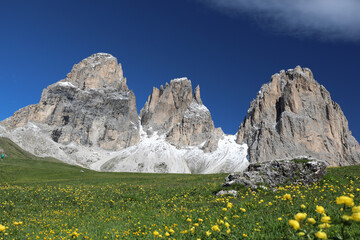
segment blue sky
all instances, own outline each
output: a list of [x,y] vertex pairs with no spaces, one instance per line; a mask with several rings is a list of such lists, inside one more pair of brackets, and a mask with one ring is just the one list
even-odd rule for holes
[[192,80],[193,86],[200,85],[203,103],[210,109],[216,127],[222,127],[225,133],[235,133],[245,116],[250,103],[262,85],[270,80],[271,75],[283,69],[293,68],[298,65],[310,68],[318,82],[326,87],[331,94],[333,100],[339,103],[349,122],[350,129],[358,140],[360,139],[360,114],[358,110],[360,81],[359,73],[360,53],[360,23],[358,15],[360,5],[354,0],[325,0],[299,0],[300,4],[289,5],[283,0],[269,0],[270,4],[257,0],[174,0],[66,1],[29,1],[5,0],[0,2],[0,53],[1,104],[0,120],[7,118],[17,110],[30,104],[38,103],[42,90],[51,84],[65,78],[73,65],[94,53],[107,52],[115,56],[122,65],[129,88],[134,90],[137,100],[138,109],[141,109],[154,86],[158,87],[174,78],[185,76]]

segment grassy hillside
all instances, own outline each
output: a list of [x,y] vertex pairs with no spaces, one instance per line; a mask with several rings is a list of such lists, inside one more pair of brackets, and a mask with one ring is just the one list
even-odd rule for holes
[[[342,220],[342,215],[352,215],[352,209],[344,204],[336,205],[336,198],[343,195],[349,196],[359,206],[360,186],[360,166],[337,168],[330,168],[323,181],[312,186],[291,185],[278,187],[276,191],[268,190],[253,192],[246,189],[240,190],[240,197],[236,199],[229,197],[216,197],[212,192],[220,187],[226,174],[200,175],[166,174],[112,173],[102,173],[67,165],[51,159],[40,159],[22,150],[9,140],[0,138],[0,147],[6,151],[7,156],[3,162],[0,161],[0,239],[69,239],[73,238],[84,239],[208,239],[316,239],[319,231],[327,234],[328,239],[360,239],[360,228],[355,216],[352,220],[346,221]],[[300,220],[299,229],[295,230],[288,222],[299,212],[307,214],[306,219]],[[322,205],[326,214],[331,217],[327,226],[320,220],[325,216],[315,211]],[[314,218],[316,224],[306,223],[308,218]]]

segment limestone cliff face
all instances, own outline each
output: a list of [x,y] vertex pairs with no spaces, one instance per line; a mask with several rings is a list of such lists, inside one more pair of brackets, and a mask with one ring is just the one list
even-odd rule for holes
[[215,129],[209,110],[202,104],[199,85],[195,90],[193,95],[191,81],[186,78],[173,79],[172,81],[164,87],[159,88],[154,88],[140,114],[142,124],[145,130],[149,133],[156,132],[159,134],[166,134],[166,140],[177,147],[192,146],[196,146],[203,144],[204,151],[212,151],[216,150],[218,141],[223,133],[221,129]]
[[65,79],[49,86],[43,91],[40,102],[37,104],[29,106],[19,110],[10,118],[5,121],[6,126],[13,128],[21,127],[25,125],[29,122],[44,124],[51,126],[51,138],[56,142],[66,144],[73,142],[85,146],[91,146],[98,147],[109,150],[119,150],[133,145],[139,141],[139,134],[138,117],[135,96],[133,92],[129,90],[126,84],[126,80],[123,76],[121,65],[117,63],[117,59],[109,54],[99,53],[91,56],[83,60],[78,64],[74,65],[72,70]]
[[262,86],[256,98],[251,102],[247,116],[239,128],[237,135],[237,143],[247,143],[250,162],[262,162],[276,159],[293,158],[300,156],[309,156],[326,161],[332,166],[356,164],[360,162],[360,148],[358,143],[349,130],[347,120],[338,104],[331,100],[329,92],[321,85],[314,80],[311,70],[306,68],[297,67],[286,71],[283,70],[278,74],[273,75],[270,82]]

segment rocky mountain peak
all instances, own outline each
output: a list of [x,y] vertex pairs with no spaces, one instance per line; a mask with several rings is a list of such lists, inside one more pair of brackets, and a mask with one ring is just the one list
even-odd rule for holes
[[202,101],[200,95],[200,86],[198,85],[195,89],[194,94],[194,98],[197,103],[201,105],[202,105]]
[[21,109],[4,123],[11,128],[22,127],[29,123],[41,124],[47,128],[50,133],[51,139],[55,142],[67,145],[73,143],[83,146],[91,146],[98,147],[109,150],[117,150],[128,147],[136,143],[139,139],[139,133],[138,118],[135,95],[126,85],[126,80],[123,76],[123,72],[121,67],[116,58],[109,54],[103,53],[97,53],[83,60],[79,63],[75,65],[65,79],[51,85],[44,89],[39,103]]
[[247,143],[249,156],[251,162],[260,162],[278,159],[294,158],[305,156],[327,161],[331,166],[355,164],[360,161],[360,147],[348,128],[348,123],[339,105],[332,100],[328,91],[314,79],[310,69],[297,66],[295,69],[283,70],[278,73],[273,75],[270,82],[262,86],[256,98],[251,102],[247,116],[241,125],[237,134],[237,143]]
[[79,63],[74,65],[72,70],[62,82],[69,82],[81,89],[85,90],[89,89],[108,88],[120,89],[125,91],[129,90],[126,84],[126,78],[124,78],[121,64],[118,64],[117,59],[110,54],[104,53],[97,53],[86,58]]
[[170,81],[170,84],[165,84],[165,87],[153,88],[152,92],[140,113],[141,122],[145,130],[149,132],[158,132],[158,134],[166,134],[166,140],[177,147],[190,146],[195,146],[203,143],[205,151],[212,151],[216,149],[218,140],[223,133],[221,129],[215,129],[210,112],[202,103],[200,95],[200,87],[198,86],[193,94],[191,81],[186,78],[178,78]]

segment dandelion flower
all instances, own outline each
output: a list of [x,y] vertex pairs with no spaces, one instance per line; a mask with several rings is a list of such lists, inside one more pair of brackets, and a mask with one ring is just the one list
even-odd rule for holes
[[210,236],[212,233],[210,231],[206,231],[206,236]]
[[6,227],[5,226],[0,224],[0,233],[6,230]]
[[227,205],[227,208],[231,209],[233,206],[233,204],[229,202]]
[[159,235],[159,232],[155,230],[153,233],[153,234],[155,237]]

